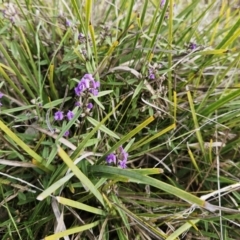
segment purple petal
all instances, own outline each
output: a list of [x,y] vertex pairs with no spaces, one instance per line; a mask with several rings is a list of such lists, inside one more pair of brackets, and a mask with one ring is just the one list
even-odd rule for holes
[[155,77],[154,73],[150,73],[149,75],[149,79],[152,80],[156,79],[155,78]]
[[112,162],[116,164],[116,155],[112,153],[110,154],[106,157],[106,160],[108,164],[112,163]]
[[68,110],[67,117],[69,121],[74,117],[74,113],[72,111]]
[[98,90],[93,88],[88,91],[94,96],[97,96],[98,94]]
[[124,150],[122,146],[120,146],[119,149],[118,159],[122,161],[126,161],[127,162],[128,157],[128,153]]
[[63,112],[61,111],[57,111],[54,116],[54,119],[57,121],[61,121],[64,117]]
[[83,79],[90,81],[94,81],[94,79],[92,75],[93,74],[85,74],[83,77]]
[[65,137],[68,137],[70,132],[69,131],[68,129],[64,134]]
[[166,0],[161,0],[160,6],[163,7],[165,4]]
[[93,108],[93,104],[92,103],[88,103],[87,106],[88,109],[92,109]]
[[122,160],[124,161],[119,161],[119,166],[123,169],[127,168],[127,164],[126,166],[127,162],[128,161],[126,161]]

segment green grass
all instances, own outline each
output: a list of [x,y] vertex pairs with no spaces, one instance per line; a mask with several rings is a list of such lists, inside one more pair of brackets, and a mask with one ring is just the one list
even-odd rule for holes
[[[1,14],[0,19],[0,91],[3,95],[0,99],[2,105],[0,109],[0,238],[4,240],[11,239],[124,239],[228,239],[234,240],[239,238],[240,232],[239,157],[239,113],[240,96],[239,73],[240,19],[238,1],[220,1],[167,1],[162,8],[156,0],[122,1],[25,1],[17,0],[12,3],[0,3]],[[99,94],[95,96],[86,92],[80,97],[76,96],[74,88],[86,73],[92,74],[95,80],[100,82]],[[117,154],[121,145],[128,154],[127,168],[122,169],[116,164],[106,164],[106,157],[113,152]],[[63,111],[65,115],[70,109],[75,116],[69,121],[65,118],[61,121],[54,120],[54,114],[58,111]],[[86,105],[90,102],[94,104],[92,110],[87,110]],[[80,107],[75,104],[81,100]],[[150,79],[150,73],[156,78]],[[69,130],[69,137],[64,135]]]

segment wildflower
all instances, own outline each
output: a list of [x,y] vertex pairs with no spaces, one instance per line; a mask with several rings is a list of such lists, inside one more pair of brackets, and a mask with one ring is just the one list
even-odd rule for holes
[[110,154],[106,157],[106,160],[108,164],[112,163],[112,162],[116,164],[116,155],[112,153]]
[[119,164],[119,166],[123,169],[127,168],[127,164],[126,166],[127,161],[122,160],[122,162],[120,159]]
[[68,110],[68,111],[67,115],[66,115],[69,121],[74,117],[74,113],[72,111]]
[[99,88],[100,87],[100,83],[101,82],[97,81],[95,83],[95,88]]
[[128,157],[128,153],[124,150],[122,146],[120,146],[119,149],[118,160],[125,161],[126,162]]
[[100,86],[100,82],[94,80],[92,74],[85,74],[81,80],[79,82],[77,86],[77,87],[74,88],[76,95],[79,96],[87,89],[88,89],[91,94],[95,96],[99,95],[98,94],[98,89]]
[[94,96],[97,96],[98,94],[98,90],[93,88],[88,91]]
[[192,50],[195,50],[197,48],[197,44],[192,42],[190,42],[188,48]]
[[76,95],[79,96],[80,96],[81,93],[86,89],[84,81],[80,81],[77,86],[77,87],[74,88],[75,92]]
[[147,77],[151,80],[154,80],[155,78],[154,70],[150,68],[149,68],[148,72],[149,70],[149,76]]
[[69,131],[68,129],[64,134],[65,137],[68,137],[70,132]]
[[79,42],[82,43],[86,42],[86,39],[83,33],[79,33],[78,38]]
[[93,108],[93,104],[92,103],[88,103],[87,106],[88,109],[92,109]]
[[92,81],[93,82],[94,82],[94,78],[93,78],[92,74],[85,74],[82,79],[83,80],[86,82],[87,86],[85,87],[89,88]]
[[71,25],[71,21],[67,19],[66,18],[66,22],[65,23],[67,27],[70,27]]
[[149,75],[149,79],[152,80],[156,79],[155,78],[155,77],[154,73],[150,73]]
[[61,111],[57,111],[54,116],[54,119],[57,121],[61,121],[64,117],[63,112]]
[[160,6],[161,8],[164,7],[166,0],[161,0]]
[[107,156],[106,159],[106,160],[108,164],[112,163],[116,164],[116,160],[118,161],[118,165],[122,168],[127,168],[128,153],[124,150],[122,146],[120,146],[116,152],[117,152],[116,154],[112,153]]

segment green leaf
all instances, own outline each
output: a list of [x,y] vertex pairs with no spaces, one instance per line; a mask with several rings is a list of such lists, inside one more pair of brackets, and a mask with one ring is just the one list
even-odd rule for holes
[[120,169],[115,167],[105,166],[91,166],[90,168],[93,172],[113,174],[118,176],[127,177],[128,177],[130,182],[132,179],[135,183],[137,180],[137,182],[155,187],[173,195],[184,200],[189,203],[194,204],[195,204],[201,207],[205,207],[206,202],[203,200],[187,192],[159,180],[157,180],[148,176],[145,176],[141,174],[136,172],[132,172],[131,170]]
[[88,205],[75,201],[62,197],[56,197],[57,201],[62,204],[68,206],[75,208],[80,209],[84,211],[90,212],[96,214],[105,216],[107,214],[101,209],[92,207]]
[[0,129],[2,129],[13,141],[27,153],[36,160],[38,164],[36,164],[37,166],[45,171],[53,171],[54,169],[55,168],[51,165],[45,165],[44,163],[44,159],[40,156],[27,145],[15,134],[0,120]]
[[95,221],[95,222],[88,224],[78,227],[76,227],[69,229],[68,230],[57,233],[44,238],[44,240],[59,240],[57,239],[64,237],[64,236],[73,235],[71,234],[82,232],[86,230],[91,229],[96,226],[101,222],[99,221]]
[[102,196],[98,190],[93,184],[81,171],[73,162],[66,152],[59,146],[58,147],[58,153],[61,158],[65,163],[72,171],[75,175],[90,191],[99,201],[104,207],[105,205]]
[[[114,138],[119,139],[120,137],[112,131],[107,128],[107,127],[103,125],[98,129],[100,130],[108,135],[113,137]],[[100,123],[96,120],[90,117],[87,117],[87,120],[95,127]]]

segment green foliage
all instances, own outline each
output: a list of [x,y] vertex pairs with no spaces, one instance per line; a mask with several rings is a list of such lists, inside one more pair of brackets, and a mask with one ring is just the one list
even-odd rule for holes
[[[71,235],[75,239],[180,239],[185,238],[228,239],[239,239],[239,229],[240,213],[237,208],[240,202],[239,187],[239,106],[240,102],[239,77],[239,51],[240,19],[236,1],[220,1],[164,1],[146,0],[132,1],[83,1],[79,0],[63,1],[30,1],[16,0],[9,3],[0,3],[1,14],[0,19],[0,104],[0,239],[69,239]],[[78,96],[75,88],[85,74],[91,74],[100,85],[98,94],[90,94],[90,90]],[[113,152],[117,161],[108,165],[106,159]],[[121,160],[128,155],[127,169],[121,169]],[[63,112],[63,119],[59,120],[54,117],[57,111]],[[66,115],[70,109],[74,115],[69,120]]]

